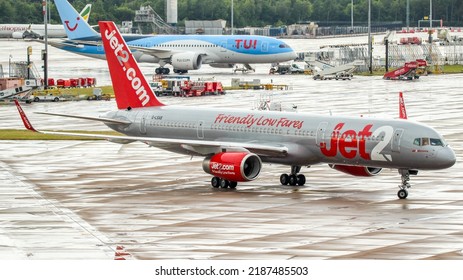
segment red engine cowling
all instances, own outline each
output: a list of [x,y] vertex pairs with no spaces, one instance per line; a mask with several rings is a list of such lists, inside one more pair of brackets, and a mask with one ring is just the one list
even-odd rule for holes
[[340,171],[350,175],[357,176],[361,176],[366,177],[378,175],[382,170],[382,168],[372,167],[356,166],[340,165],[336,165],[330,164],[329,166],[334,169],[338,171]]
[[230,181],[239,182],[250,181],[256,179],[260,172],[262,165],[261,159],[255,154],[243,152],[223,152],[204,159],[203,164],[203,170],[207,173]]

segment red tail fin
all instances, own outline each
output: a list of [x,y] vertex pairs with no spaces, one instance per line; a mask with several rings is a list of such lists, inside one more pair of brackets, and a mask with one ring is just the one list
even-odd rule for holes
[[18,100],[14,99],[14,102],[16,106],[22,120],[24,125],[26,128],[27,129],[32,131],[37,132],[37,131],[32,125],[26,115],[19,103]]
[[407,119],[407,116],[403,94],[402,92],[399,92],[399,117],[402,119]]
[[119,109],[143,107],[160,106],[164,105],[156,97],[138,66],[134,58],[114,23],[106,21],[100,21],[99,25],[108,65],[112,81],[117,104]]

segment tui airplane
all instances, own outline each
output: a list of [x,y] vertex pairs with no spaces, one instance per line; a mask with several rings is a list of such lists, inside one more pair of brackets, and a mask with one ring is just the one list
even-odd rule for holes
[[[139,62],[156,63],[162,66],[155,69],[156,74],[168,74],[171,69],[164,67],[167,63],[172,65],[175,73],[185,73],[189,70],[198,70],[202,64],[208,64],[213,67],[222,68],[233,68],[235,64],[244,64],[249,70],[253,69],[250,64],[261,63],[275,63],[294,60],[297,56],[293,49],[282,41],[271,37],[248,35],[154,35],[124,34],[123,37],[133,52],[135,59]],[[49,45],[71,52],[90,57],[105,59],[104,50],[101,43],[101,36],[87,22],[83,20],[67,0],[54,0],[69,39],[62,41],[49,41]]]

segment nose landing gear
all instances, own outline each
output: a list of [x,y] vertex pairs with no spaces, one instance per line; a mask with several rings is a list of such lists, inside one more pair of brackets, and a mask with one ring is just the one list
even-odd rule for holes
[[400,185],[399,186],[400,189],[397,194],[400,200],[401,199],[406,199],[408,196],[408,189],[412,186],[408,183],[410,179],[410,175],[417,175],[419,171],[415,170],[409,170],[399,169],[398,171],[401,176],[402,184]]

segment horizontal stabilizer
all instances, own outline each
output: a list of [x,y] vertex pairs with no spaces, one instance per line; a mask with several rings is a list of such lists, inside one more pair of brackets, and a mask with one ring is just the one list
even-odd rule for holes
[[129,121],[112,119],[106,118],[94,117],[80,116],[76,115],[60,114],[56,113],[40,112],[36,112],[34,113],[40,114],[56,116],[66,117],[82,119],[90,120],[95,121],[99,121],[105,123],[111,124],[115,124],[128,125],[132,123]]

